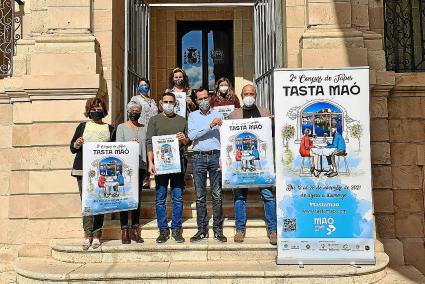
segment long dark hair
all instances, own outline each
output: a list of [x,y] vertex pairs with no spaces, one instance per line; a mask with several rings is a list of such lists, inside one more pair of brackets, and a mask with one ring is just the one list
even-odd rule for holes
[[174,74],[180,72],[183,74],[183,87],[186,92],[190,89],[189,83],[189,79],[186,73],[183,69],[179,68],[176,68],[172,70],[173,71],[169,74],[168,83],[168,89],[171,90],[175,87],[174,82]]

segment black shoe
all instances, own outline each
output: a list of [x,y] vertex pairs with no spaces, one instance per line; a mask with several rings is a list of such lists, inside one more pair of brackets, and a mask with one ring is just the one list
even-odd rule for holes
[[215,232],[214,233],[214,239],[215,239],[221,242],[227,242],[227,238],[224,235],[222,231],[217,231]]
[[167,230],[162,230],[161,229],[160,234],[156,240],[156,243],[165,243],[169,238],[169,231]]
[[182,230],[181,228],[179,229],[173,230],[172,233],[172,237],[177,243],[181,243],[185,242],[185,240],[182,235]]
[[334,171],[331,169],[329,170],[324,174],[327,176],[333,173]]
[[198,242],[204,239],[208,239],[209,235],[208,232],[200,231],[198,231],[191,239],[190,237],[190,242],[195,243],[193,242]]
[[311,167],[310,169],[310,173],[313,174],[315,170],[315,167]]
[[314,170],[313,174],[315,177],[319,177],[320,173],[318,170]]

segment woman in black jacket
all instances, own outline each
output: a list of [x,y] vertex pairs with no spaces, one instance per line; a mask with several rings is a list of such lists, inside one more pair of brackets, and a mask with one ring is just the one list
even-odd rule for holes
[[[80,123],[77,127],[70,144],[70,149],[73,154],[76,154],[71,175],[76,177],[79,189],[80,199],[82,195],[82,181],[83,173],[82,169],[83,161],[83,153],[82,149],[85,142],[107,142],[114,141],[114,128],[101,120],[108,114],[105,102],[100,98],[95,97],[87,100],[84,115],[90,119],[91,121]],[[91,245],[93,249],[97,249],[100,245],[101,230],[102,230],[104,215],[100,213],[99,215],[89,216],[83,216],[83,226],[85,237],[82,247],[86,251]]]

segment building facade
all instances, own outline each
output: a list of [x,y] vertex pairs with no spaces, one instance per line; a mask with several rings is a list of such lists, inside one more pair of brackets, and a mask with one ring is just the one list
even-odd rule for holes
[[[1,74],[0,85],[0,200],[0,272],[11,270],[11,263],[19,256],[45,256],[50,254],[49,242],[54,239],[81,238],[80,201],[75,180],[70,175],[73,158],[68,145],[77,124],[83,119],[85,100],[93,95],[107,99],[110,111],[107,121],[115,125],[122,121],[126,102],[134,91],[137,78],[144,75],[151,80],[152,94],[156,99],[167,87],[168,75],[177,65],[186,69],[193,87],[204,86],[211,89],[214,80],[221,76],[230,77],[238,95],[245,84],[254,82],[259,88],[261,105],[272,107],[271,72],[276,67],[325,67],[370,66],[370,102],[373,193],[377,237],[383,244],[392,264],[414,266],[425,274],[425,71],[425,4],[418,0],[301,0],[215,1],[185,1],[153,0],[146,2],[131,0],[33,0],[19,1],[1,0],[0,28],[2,39],[0,51]],[[155,216],[151,206],[142,209],[143,216]]]

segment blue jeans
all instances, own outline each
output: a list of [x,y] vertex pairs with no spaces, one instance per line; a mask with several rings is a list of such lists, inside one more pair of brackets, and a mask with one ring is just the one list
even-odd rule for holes
[[199,154],[194,154],[192,159],[194,181],[197,199],[196,198],[197,220],[198,230],[201,231],[208,232],[208,220],[206,198],[207,188],[206,190],[207,172],[209,172],[210,181],[212,197],[213,221],[213,232],[222,231],[223,221],[222,199],[221,190],[222,192],[221,181],[221,172],[218,171],[219,167],[220,153],[214,153],[209,154],[205,153],[201,153]]
[[166,213],[166,205],[167,191],[168,183],[170,182],[171,191],[172,197],[172,216],[171,229],[173,230],[180,229],[182,226],[183,202],[183,198],[182,198],[184,186],[184,173],[175,173],[173,174],[169,174],[159,175],[155,176],[156,186],[156,206],[157,224],[160,231],[165,230],[169,230]]
[[[246,202],[247,196],[249,189],[243,188],[238,188],[233,190],[234,196],[235,223],[237,231],[244,231],[246,227],[247,218],[246,213]],[[264,206],[264,212],[265,218],[267,225],[267,229],[268,233],[275,232],[277,231],[276,202],[272,192],[270,188],[265,188],[260,191]]]

